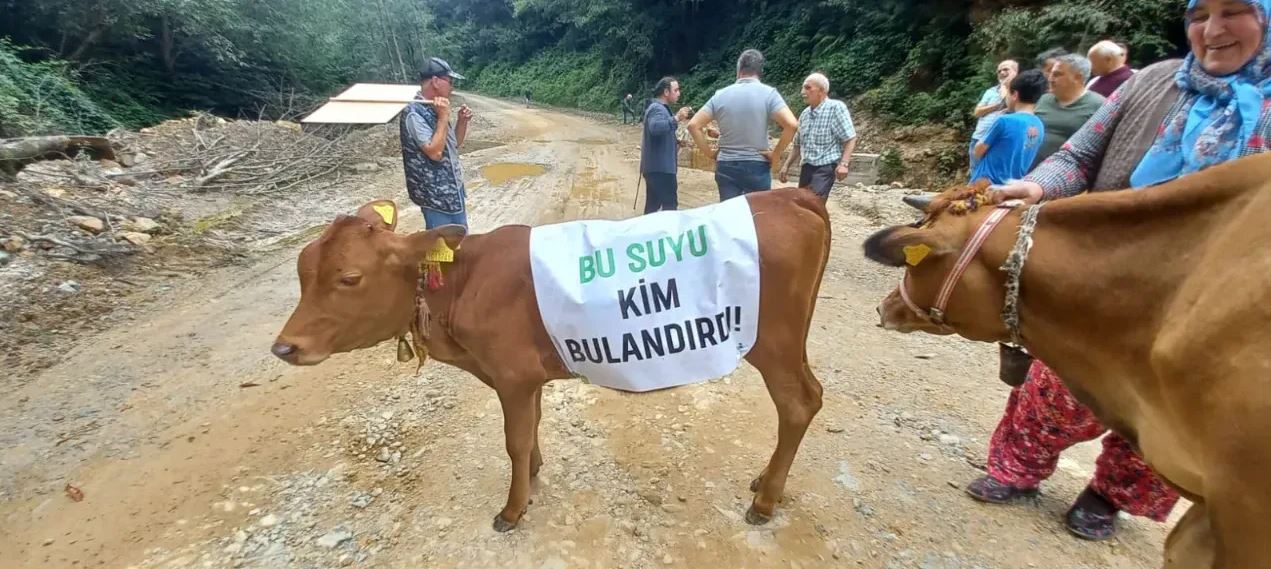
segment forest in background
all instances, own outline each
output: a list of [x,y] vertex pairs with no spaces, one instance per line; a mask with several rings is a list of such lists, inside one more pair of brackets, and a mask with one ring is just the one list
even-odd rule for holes
[[822,70],[832,78],[834,96],[852,100],[855,108],[900,125],[939,124],[965,129],[975,100],[991,82],[994,62],[1009,55],[1030,64],[1034,54],[1055,45],[1082,52],[1098,39],[1113,38],[1130,45],[1132,62],[1138,66],[1183,53],[1183,0],[1064,0],[1053,2],[1026,0],[803,0],[0,0],[0,138],[53,133],[97,134],[118,127],[135,128],[200,109],[234,117],[294,118],[354,81],[414,82],[413,72],[426,55],[440,55],[470,78],[459,87],[497,96],[518,96],[528,90],[537,103],[615,113],[623,93],[643,95],[658,77],[672,73],[682,80],[685,104],[699,106],[715,90],[733,81],[735,56],[748,46],[761,49],[767,57],[766,78],[798,109],[798,87],[808,71]]

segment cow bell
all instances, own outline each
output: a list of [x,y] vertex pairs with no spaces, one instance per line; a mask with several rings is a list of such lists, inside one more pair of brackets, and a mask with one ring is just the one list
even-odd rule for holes
[[400,363],[404,363],[410,361],[415,358],[415,354],[408,340],[404,336],[398,337],[397,354],[397,359]]

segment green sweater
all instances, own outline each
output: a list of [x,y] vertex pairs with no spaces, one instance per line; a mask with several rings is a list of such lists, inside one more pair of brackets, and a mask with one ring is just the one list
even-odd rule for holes
[[1042,120],[1045,130],[1044,140],[1032,165],[1030,171],[1038,166],[1047,158],[1059,150],[1065,142],[1083,126],[1087,121],[1104,103],[1104,97],[1092,91],[1088,91],[1067,106],[1062,106],[1053,94],[1046,94],[1039,101],[1036,107],[1036,116]]

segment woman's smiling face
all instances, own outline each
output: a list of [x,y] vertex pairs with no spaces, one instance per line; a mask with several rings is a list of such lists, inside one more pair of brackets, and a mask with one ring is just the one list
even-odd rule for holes
[[1260,10],[1255,6],[1239,0],[1201,0],[1188,14],[1187,34],[1193,53],[1206,72],[1215,76],[1225,76],[1236,72],[1260,52],[1263,46],[1265,23]]

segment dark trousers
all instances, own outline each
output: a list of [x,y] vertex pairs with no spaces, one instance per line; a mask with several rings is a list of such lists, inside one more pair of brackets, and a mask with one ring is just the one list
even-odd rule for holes
[[829,194],[836,180],[836,175],[837,163],[821,166],[815,166],[807,164],[802,165],[799,180],[799,187],[812,189],[817,195],[823,199],[828,199]]
[[642,122],[642,116],[635,111],[631,109],[624,106],[622,109],[623,115],[623,124],[627,124],[627,117],[630,116],[632,123],[637,123]]
[[643,173],[647,188],[646,197],[645,214],[661,211],[677,211],[678,205],[677,175],[673,173]]
[[716,163],[715,177],[721,201],[756,191],[762,191],[771,189],[771,173],[770,164],[765,161],[728,161]]

